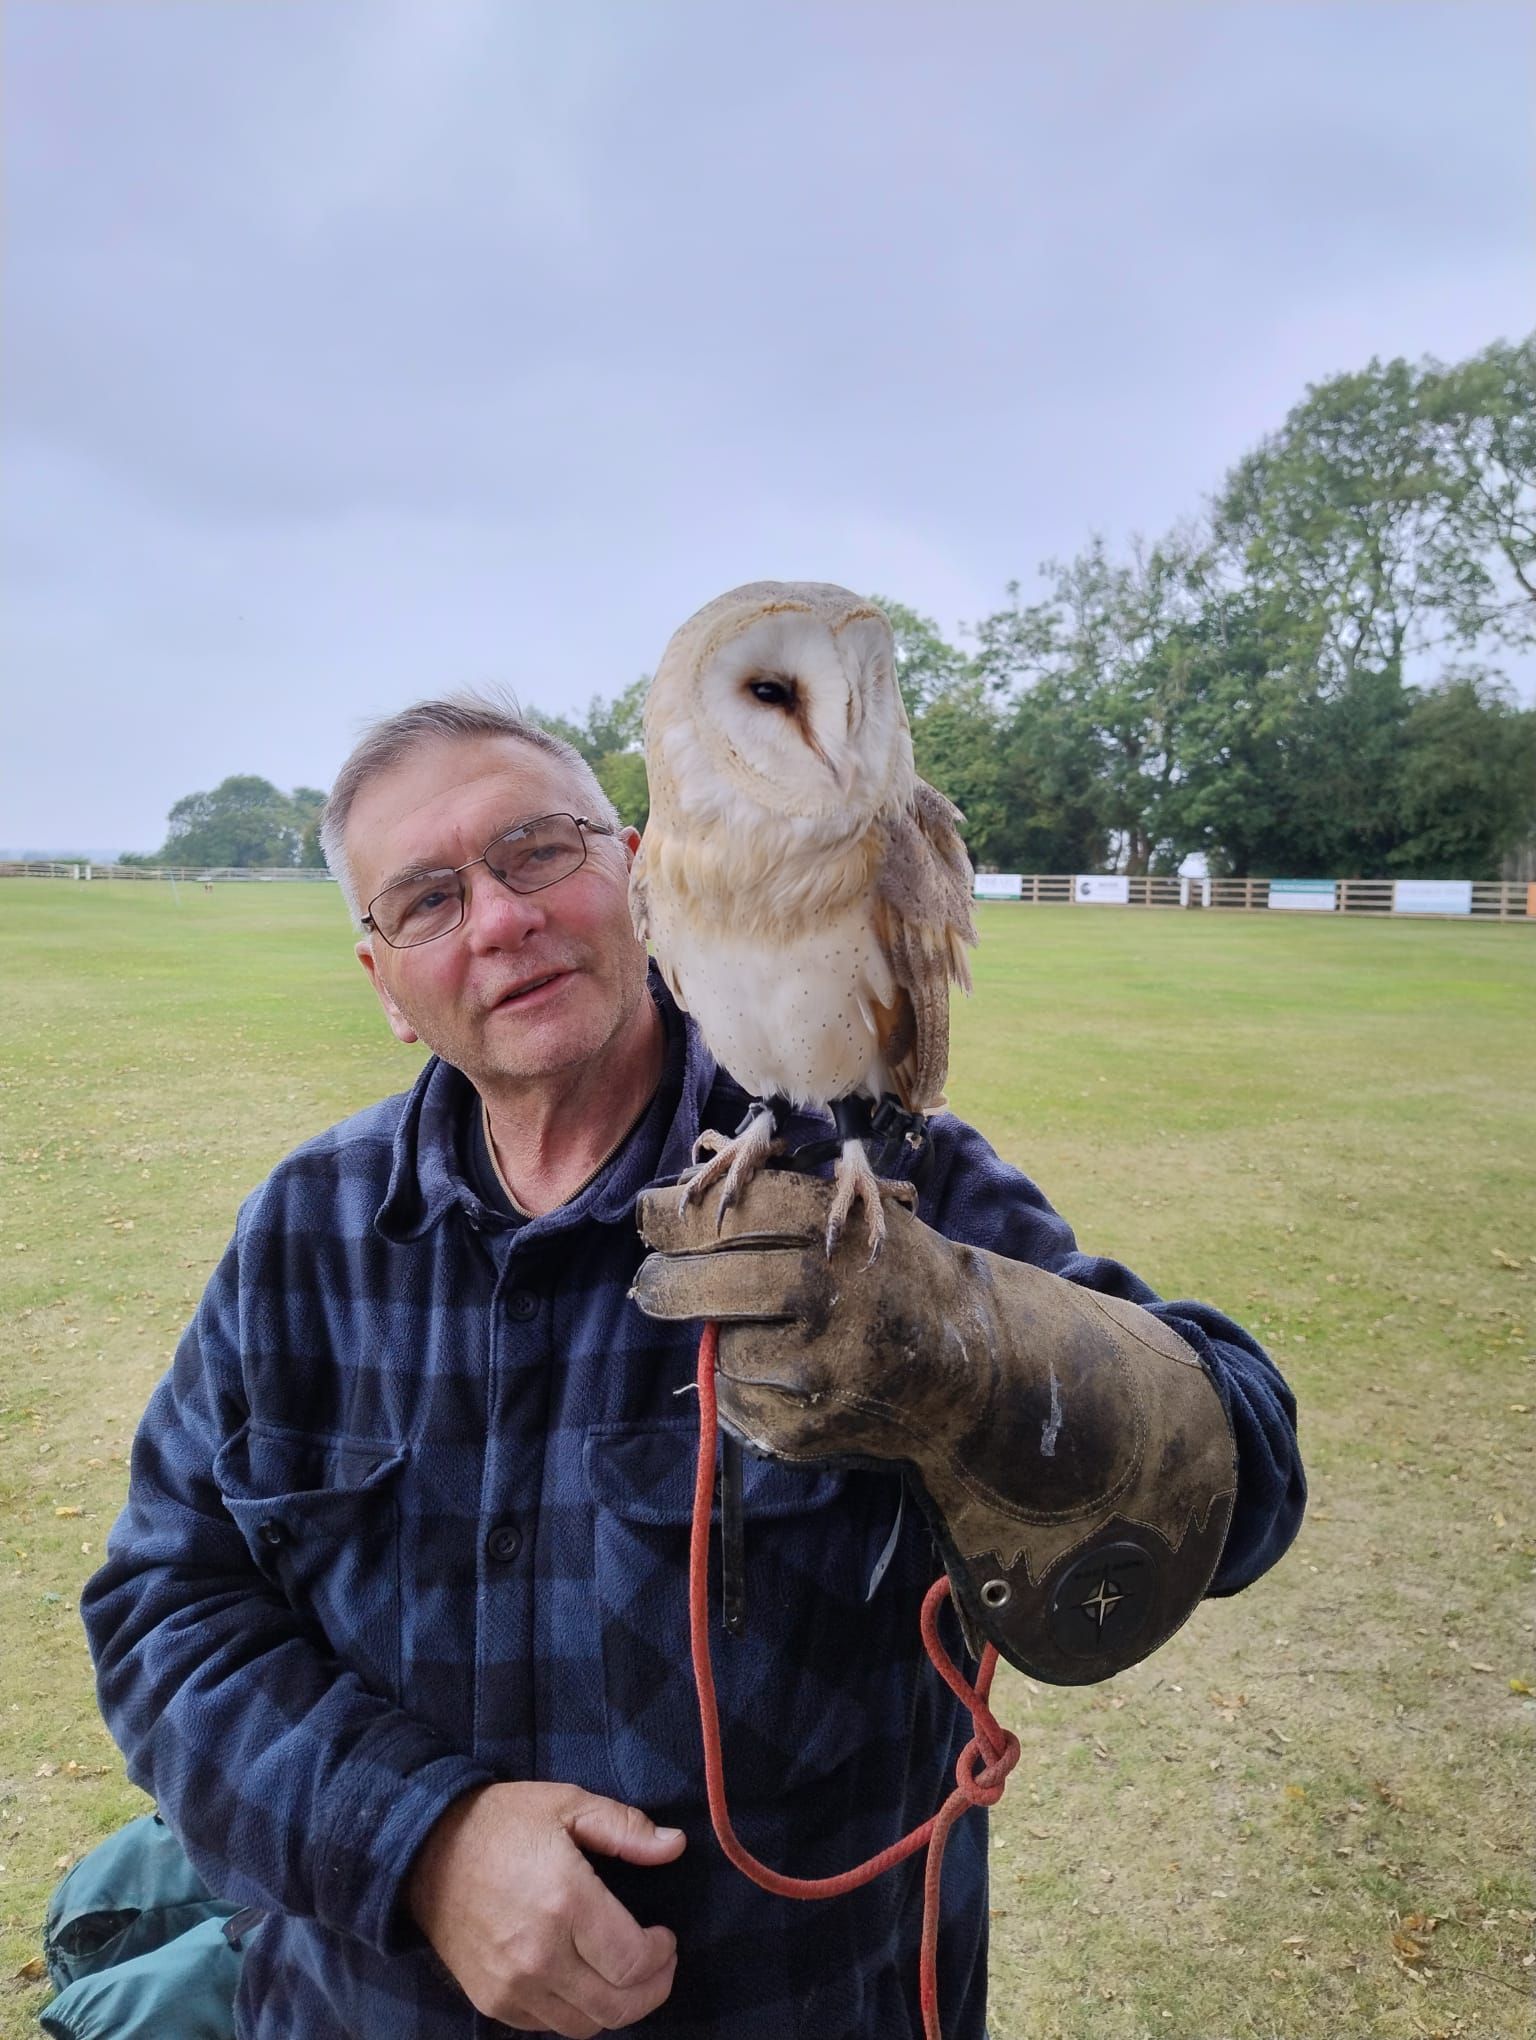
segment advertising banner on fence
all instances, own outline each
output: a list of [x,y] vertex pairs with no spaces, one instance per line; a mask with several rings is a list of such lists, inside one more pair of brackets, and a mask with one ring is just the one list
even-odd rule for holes
[[1078,903],[1130,904],[1130,879],[1126,876],[1080,875],[1074,878],[1073,899]]
[[1470,915],[1472,908],[1472,882],[1440,880],[1399,880],[1394,883],[1392,909],[1396,913],[1436,915]]
[[1336,907],[1336,882],[1331,880],[1272,880],[1269,887],[1268,906],[1272,909],[1299,911],[1334,911]]
[[1017,874],[1005,874],[989,872],[976,872],[973,876],[973,897],[978,900],[995,899],[1022,899],[1022,876]]

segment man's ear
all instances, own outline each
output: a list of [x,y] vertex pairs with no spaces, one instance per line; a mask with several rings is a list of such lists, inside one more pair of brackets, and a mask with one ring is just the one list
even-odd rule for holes
[[618,831],[618,841],[625,848],[628,862],[632,863],[641,843],[640,832],[631,827]]
[[391,1030],[399,1041],[408,1045],[417,1043],[419,1036],[393,998],[378,974],[377,962],[369,939],[365,938],[356,943],[355,953],[372,985],[384,1011]]

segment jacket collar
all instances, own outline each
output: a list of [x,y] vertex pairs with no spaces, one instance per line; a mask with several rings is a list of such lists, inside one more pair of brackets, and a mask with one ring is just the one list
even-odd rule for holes
[[[517,1226],[520,1238],[542,1237],[591,1218],[609,1224],[628,1220],[640,1191],[651,1181],[676,1175],[688,1164],[719,1069],[693,1022],[681,1012],[652,964],[648,987],[661,1015],[666,1039],[662,1079],[645,1115],[618,1152],[577,1197],[548,1214]],[[456,1206],[477,1226],[503,1230],[509,1222],[484,1204],[466,1177],[461,1159],[462,1135],[477,1094],[463,1073],[435,1056],[429,1060],[406,1097],[394,1137],[389,1184],[374,1221],[376,1232],[394,1244],[420,1239]]]

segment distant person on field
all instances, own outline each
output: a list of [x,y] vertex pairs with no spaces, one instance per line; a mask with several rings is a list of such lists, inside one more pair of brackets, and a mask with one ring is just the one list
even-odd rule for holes
[[[646,1264],[635,1203],[688,1165],[701,1129],[732,1132],[748,1102],[656,979],[632,930],[625,893],[636,838],[574,750],[495,706],[469,699],[427,703],[380,723],[336,779],[323,841],[364,932],[356,950],[397,1037],[435,1051],[410,1091],[374,1106],[298,1149],[247,1199],[230,1245],[140,1426],[130,1490],[102,1567],[81,1599],[107,1723],[212,1889],[268,1917],[246,1940],[237,2030],[246,2040],[471,2040],[506,2028],[572,2036],[643,2026],[657,2040],[916,2040],[920,1861],[832,1904],[765,1897],[724,1860],[710,1835],[687,1641],[686,1554],[696,1423],[697,1316],[714,1302],[663,1313],[705,1263],[757,1281],[758,1262],[714,1253],[716,1212],[677,1217],[677,1191],[645,1208],[684,1250]],[[935,1120],[910,1241],[944,1277],[987,1287],[1001,1378],[1035,1381],[1039,1403],[995,1409],[990,1436],[1024,1543],[1116,1534],[1116,1504],[1139,1478],[1180,1493],[1181,1463],[1214,1440],[1227,1471],[1221,1508],[1194,1509],[1187,1536],[1216,1536],[1210,1592],[1231,1593],[1285,1551],[1304,1506],[1292,1400],[1271,1363],[1231,1319],[1193,1303],[1165,1304],[1124,1267],[1077,1251],[1070,1228],[976,1132],[949,1115]],[[940,1804],[970,1731],[920,1653],[917,1606],[938,1568],[933,1539],[893,1468],[746,1462],[740,1634],[716,1636],[716,1660],[731,1799],[743,1838],[761,1857],[800,1875],[827,1875],[895,1840]],[[986,2025],[987,1821],[971,1813],[955,1833],[944,1877],[939,2000],[949,2040],[981,2040]],[[759,1351],[799,1367],[839,1333],[839,1303],[814,1324],[751,1328]],[[1197,1386],[1206,1434],[1164,1437],[1161,1463],[1141,1465],[1174,1377]],[[860,1280],[879,1317],[911,1263],[891,1247]],[[904,1303],[920,1357],[947,1337],[931,1298]],[[819,1245],[802,1259],[812,1286],[840,1281]],[[1100,1627],[1131,1619],[1100,1593]]]

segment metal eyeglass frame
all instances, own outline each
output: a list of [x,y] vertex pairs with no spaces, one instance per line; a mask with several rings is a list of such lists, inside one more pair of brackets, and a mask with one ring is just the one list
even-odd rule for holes
[[[400,950],[423,946],[457,931],[464,923],[468,905],[468,888],[461,882],[463,872],[483,863],[496,881],[516,895],[525,896],[562,882],[584,866],[589,852],[588,833],[613,837],[619,832],[612,826],[589,818],[557,812],[536,817],[499,834],[478,856],[457,867],[430,868],[405,876],[373,897],[361,918],[361,924],[379,936],[389,947]],[[580,833],[584,852],[579,863],[536,886],[515,886],[487,860],[500,844],[510,842],[539,825],[555,819],[570,821]],[[386,935],[373,916],[374,906],[399,885],[422,883],[429,879],[458,880],[459,915],[451,925],[416,942],[398,943]]]

